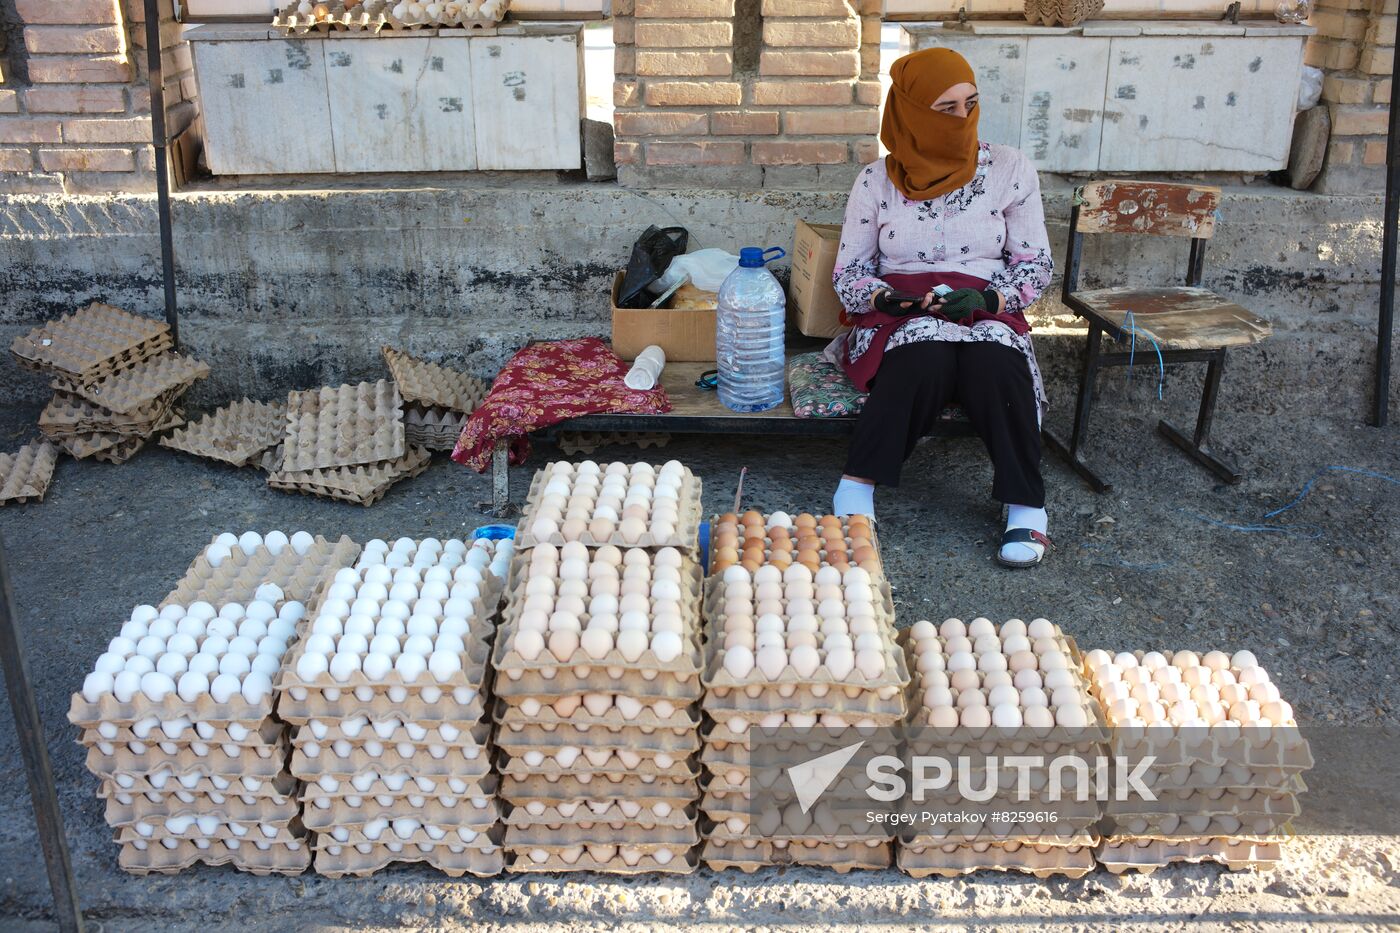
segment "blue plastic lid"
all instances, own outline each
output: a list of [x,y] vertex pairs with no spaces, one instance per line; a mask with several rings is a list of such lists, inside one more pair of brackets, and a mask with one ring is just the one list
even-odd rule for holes
[[[772,247],[765,249],[758,247],[743,247],[740,251],[739,267],[748,268],[761,268],[768,262],[785,257],[786,251],[778,247]],[[768,255],[773,252],[777,255]]]

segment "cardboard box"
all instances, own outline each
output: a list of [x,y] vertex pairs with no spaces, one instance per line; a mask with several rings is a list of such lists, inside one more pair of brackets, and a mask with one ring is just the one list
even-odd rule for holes
[[708,362],[716,359],[716,311],[712,309],[685,310],[669,309],[629,309],[617,307],[617,299],[624,273],[619,272],[615,277],[611,295],[612,315],[612,343],[614,351],[624,360],[633,360],[647,345],[658,344],[664,351],[668,362]]
[[843,307],[834,289],[832,277],[840,242],[841,224],[812,224],[798,220],[791,257],[791,273],[788,305],[793,322],[802,334],[814,337],[834,337],[845,328],[839,320]]

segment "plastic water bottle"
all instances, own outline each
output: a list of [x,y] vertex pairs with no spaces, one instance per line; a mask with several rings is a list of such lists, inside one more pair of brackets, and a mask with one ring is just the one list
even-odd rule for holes
[[766,268],[766,263],[787,255],[782,248],[743,247],[740,252],[739,266],[724,279],[718,293],[717,340],[718,397],[727,408],[740,412],[760,412],[782,405],[785,392],[785,349],[784,344],[786,301],[782,286]]

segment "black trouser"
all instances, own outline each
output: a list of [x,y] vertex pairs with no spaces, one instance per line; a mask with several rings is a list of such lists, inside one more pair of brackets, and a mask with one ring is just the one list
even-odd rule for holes
[[958,401],[987,448],[994,468],[993,497],[1004,503],[1044,507],[1044,487],[1040,472],[1041,442],[1035,394],[1029,367],[1023,354],[996,342],[949,342],[927,341],[907,344],[886,352],[854,433],[845,470],[848,476],[872,480],[879,485],[898,486],[902,464],[921,437],[931,432],[941,412],[953,401]]

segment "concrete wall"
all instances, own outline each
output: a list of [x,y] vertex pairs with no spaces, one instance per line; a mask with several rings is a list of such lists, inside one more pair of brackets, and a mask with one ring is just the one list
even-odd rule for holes
[[[384,341],[462,365],[487,378],[528,339],[609,333],[608,284],[645,224],[681,224],[691,229],[693,246],[790,245],[794,220],[839,221],[846,196],[824,192],[682,190],[642,193],[604,184],[437,189],[183,194],[174,203],[183,340],[215,369],[195,400],[277,396],[289,389],[383,374],[377,349]],[[1379,197],[1321,197],[1260,185],[1228,190],[1221,225],[1208,253],[1206,283],[1274,320],[1276,338],[1238,355],[1227,378],[1226,403],[1266,413],[1311,406],[1323,410],[1362,410],[1371,378],[1380,244]],[[159,257],[153,200],[146,196],[100,197],[15,196],[0,199],[0,337],[6,345],[19,331],[96,298],[152,314],[160,314]],[[1159,282],[1184,274],[1185,243],[1147,238],[1089,239],[1084,284]],[[1042,357],[1061,416],[1067,411],[1081,337],[1052,299],[1034,314]],[[47,393],[39,379],[9,364],[0,366],[0,396],[38,400]],[[1057,185],[1044,195],[1056,252],[1063,250],[1070,193]],[[1146,359],[1136,384],[1150,383],[1156,367]]]

